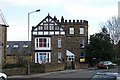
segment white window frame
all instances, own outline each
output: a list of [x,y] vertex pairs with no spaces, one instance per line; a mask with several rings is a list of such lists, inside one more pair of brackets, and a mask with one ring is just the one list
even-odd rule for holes
[[61,52],[58,52],[58,63],[62,63],[61,62],[62,57]]
[[[43,64],[47,63],[51,63],[51,53],[49,52],[36,52],[35,55],[35,63]],[[47,58],[46,59],[45,61],[42,60],[41,62],[41,57],[43,58]],[[46,55],[41,55],[41,54],[45,54]]]
[[58,48],[61,48],[61,38],[58,38]]
[[[36,38],[35,39],[35,50],[50,50],[51,48],[51,38],[49,37],[38,37]],[[40,41],[38,40],[42,39],[44,39],[42,38],[46,39],[46,47],[40,47]]]
[[85,34],[85,28],[81,27],[83,28],[80,28],[80,34]]
[[85,39],[80,39],[80,45],[82,44],[84,45],[81,47],[81,45],[80,48],[82,48],[86,47],[85,46]]
[[70,27],[69,30],[69,34],[74,34],[74,27]]

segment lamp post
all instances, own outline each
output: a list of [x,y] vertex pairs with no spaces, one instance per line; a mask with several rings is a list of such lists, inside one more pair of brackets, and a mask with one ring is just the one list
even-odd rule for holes
[[[32,13],[39,12],[41,10],[39,9],[28,13],[28,42],[29,40],[29,31],[30,19],[30,14]],[[29,57],[29,53],[27,53],[28,55],[28,71],[27,69],[28,72],[26,73],[30,74],[30,70]]]
[[29,31],[30,19],[30,14],[32,13],[39,12],[41,10],[39,9],[28,13],[28,42],[29,40]]

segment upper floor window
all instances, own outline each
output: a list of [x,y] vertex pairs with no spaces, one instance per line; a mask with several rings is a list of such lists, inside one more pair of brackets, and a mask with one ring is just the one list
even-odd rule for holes
[[84,48],[85,47],[85,43],[84,39],[80,39],[80,48]]
[[61,38],[58,38],[58,48],[61,48]]
[[55,30],[59,30],[59,26],[55,25]]
[[40,37],[41,38],[36,38],[35,41],[35,47],[38,48],[49,48],[50,46],[50,38]]
[[[47,39],[45,38],[40,38],[39,41],[39,47],[47,47]],[[48,47],[49,47],[49,46],[48,45]]]
[[54,25],[52,24],[49,25],[50,29],[50,30],[54,30]]
[[75,28],[71,27],[69,29],[69,34],[74,34],[74,29]]
[[84,28],[80,28],[80,34],[84,34],[84,30],[85,32]]
[[44,24],[44,30],[48,30],[48,24]]
[[43,26],[39,26],[39,30],[43,30]]

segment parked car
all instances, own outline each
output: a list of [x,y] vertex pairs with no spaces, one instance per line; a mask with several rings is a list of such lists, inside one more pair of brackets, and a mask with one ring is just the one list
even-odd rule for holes
[[4,73],[0,73],[0,80],[7,80],[7,75]]
[[115,68],[116,64],[111,62],[112,61],[100,61],[97,65],[98,70],[99,69],[103,68],[107,69],[111,68]]
[[99,72],[95,74],[89,79],[92,80],[120,80],[120,75],[119,77],[118,73],[114,72]]

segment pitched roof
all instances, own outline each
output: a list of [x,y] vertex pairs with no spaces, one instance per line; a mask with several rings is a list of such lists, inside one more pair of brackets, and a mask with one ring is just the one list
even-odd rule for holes
[[7,41],[7,46],[6,51],[7,55],[18,55],[23,54],[21,55],[31,54],[31,41]]
[[6,21],[2,12],[0,8],[0,25],[5,26],[3,27],[8,27],[8,25]]

